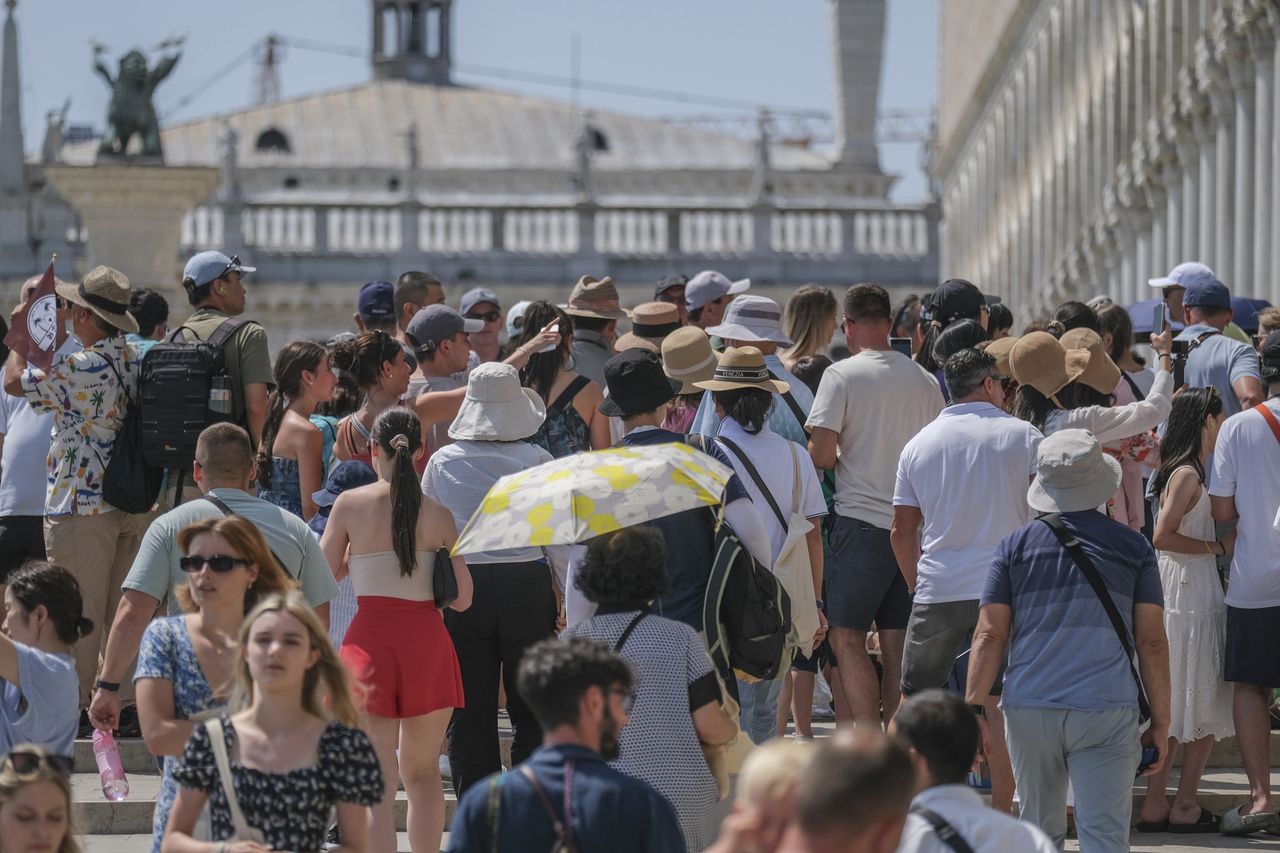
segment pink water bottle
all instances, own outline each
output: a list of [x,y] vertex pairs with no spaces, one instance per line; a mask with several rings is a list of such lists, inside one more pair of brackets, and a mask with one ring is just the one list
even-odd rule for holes
[[100,775],[103,794],[106,799],[115,802],[123,800],[129,795],[129,786],[116,742],[110,732],[95,729],[93,736],[93,750]]

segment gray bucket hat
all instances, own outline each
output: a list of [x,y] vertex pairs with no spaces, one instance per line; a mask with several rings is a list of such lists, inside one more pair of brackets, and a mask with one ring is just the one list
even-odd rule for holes
[[1121,463],[1105,453],[1094,435],[1084,429],[1067,429],[1053,433],[1042,441],[1037,454],[1037,477],[1029,488],[1027,497],[1030,507],[1039,512],[1071,512],[1095,509],[1105,504],[1115,493],[1121,481]]

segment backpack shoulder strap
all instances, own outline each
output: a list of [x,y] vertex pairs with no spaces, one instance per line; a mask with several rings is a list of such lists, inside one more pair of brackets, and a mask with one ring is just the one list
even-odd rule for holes
[[1136,401],[1141,401],[1145,400],[1145,395],[1134,379],[1125,371],[1121,369],[1121,375],[1123,380],[1129,387],[1134,395]]
[[232,318],[228,318],[221,323],[214,331],[206,341],[209,345],[220,350],[232,336],[248,321]]
[[1254,408],[1267,422],[1277,440],[1280,441],[1280,422],[1265,403],[1258,403]]
[[950,823],[944,818],[933,810],[920,806],[913,806],[910,811],[926,820],[932,827],[939,840],[956,853],[974,853],[973,849]]
[[591,380],[583,375],[577,375],[549,407],[562,411],[566,411],[578,394]]
[[716,440],[729,449],[743,464],[748,473],[759,489],[779,521],[784,531],[788,530],[788,521],[784,516],[779,506],[754,465],[742,450],[732,440],[720,435]]
[[1076,537],[1066,527],[1058,512],[1039,517],[1051,530],[1083,574],[1102,605],[1122,645],[1130,670],[1138,689],[1138,702],[1141,719],[1150,719],[1150,708],[1143,683],[1134,662],[1134,648],[1120,613],[1101,576]]

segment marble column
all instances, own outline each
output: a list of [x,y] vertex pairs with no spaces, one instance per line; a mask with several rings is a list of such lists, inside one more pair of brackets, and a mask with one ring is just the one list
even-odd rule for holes
[[1255,141],[1254,137],[1255,111],[1254,71],[1249,62],[1244,39],[1232,37],[1226,52],[1227,65],[1234,101],[1235,177],[1234,258],[1231,278],[1222,278],[1232,287],[1240,288],[1242,292],[1251,292],[1253,288],[1255,175],[1254,162]]
[[1253,296],[1267,296],[1274,281],[1271,266],[1272,247],[1270,243],[1274,162],[1270,158],[1276,128],[1274,111],[1275,41],[1268,21],[1264,17],[1257,22],[1249,37],[1250,50],[1253,56],[1255,71],[1255,109],[1254,156],[1256,174],[1254,208],[1251,220],[1254,278],[1249,293]]

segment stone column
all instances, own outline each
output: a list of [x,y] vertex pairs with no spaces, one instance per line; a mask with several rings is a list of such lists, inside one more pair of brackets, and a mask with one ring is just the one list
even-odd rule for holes
[[1233,269],[1231,278],[1222,278],[1231,286],[1251,292],[1253,287],[1254,237],[1253,225],[1255,190],[1254,141],[1255,110],[1254,71],[1249,62],[1246,40],[1233,33],[1224,44],[1224,48],[1219,54],[1220,61],[1225,58],[1234,101],[1235,125],[1234,129],[1235,151],[1235,213],[1234,218]]
[[[1268,151],[1272,165],[1270,199],[1270,209],[1266,218],[1269,223],[1269,234],[1268,243],[1270,248],[1269,271],[1269,289],[1268,298],[1274,303],[1280,304],[1280,168],[1275,165],[1280,158],[1280,62],[1276,62],[1273,53],[1272,108],[1273,130]],[[1273,33],[1280,33],[1280,10],[1272,4],[1267,7],[1267,19]]]
[[[1216,161],[1214,187],[1214,228],[1212,240],[1213,267],[1219,278],[1227,282],[1234,282],[1234,181],[1235,134],[1234,105],[1226,68],[1215,57],[1215,41],[1201,41],[1197,51],[1197,75],[1207,89],[1212,109],[1212,123],[1216,129],[1215,150]],[[1215,23],[1221,20],[1222,13],[1220,9],[1214,16]],[[1221,32],[1222,24],[1218,23],[1215,32]],[[1206,248],[1202,239],[1202,254]]]
[[829,0],[836,81],[836,158],[841,165],[880,172],[875,136],[875,124],[877,112],[886,16],[886,0]]
[[1217,133],[1212,124],[1211,112],[1197,117],[1193,125],[1193,131],[1197,140],[1199,159],[1198,167],[1199,189],[1198,229],[1197,238],[1198,258],[1209,267],[1216,267],[1218,255],[1216,247],[1217,160],[1216,147]]
[[1268,294],[1274,282],[1271,260],[1273,248],[1270,242],[1274,162],[1271,157],[1276,128],[1274,110],[1275,42],[1274,33],[1266,16],[1261,16],[1255,22],[1249,36],[1249,47],[1254,60],[1255,74],[1255,131],[1253,140],[1256,175],[1254,208],[1250,223],[1253,243],[1253,279],[1249,294],[1256,296]]
[[1176,141],[1182,166],[1183,200],[1183,235],[1182,242],[1183,260],[1191,260],[1200,258],[1200,208],[1202,204],[1200,181],[1201,154],[1195,131],[1195,124],[1204,109],[1208,109],[1207,99],[1200,98],[1195,86],[1194,72],[1189,68],[1183,67],[1179,76],[1181,132]]

